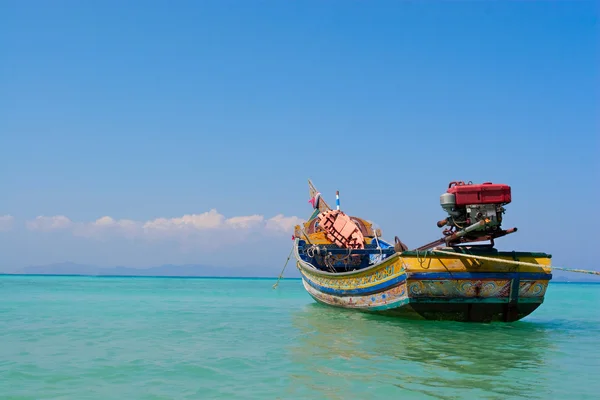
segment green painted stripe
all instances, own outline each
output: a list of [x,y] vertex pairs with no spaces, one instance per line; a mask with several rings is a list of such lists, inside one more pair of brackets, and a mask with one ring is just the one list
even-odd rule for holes
[[426,298],[411,298],[410,301],[412,303],[438,303],[442,304],[449,303],[502,303],[508,303],[508,298],[506,297],[500,298],[502,297],[476,298],[466,298],[462,297],[454,298],[433,298],[430,297]]
[[400,299],[394,302],[393,302],[379,306],[373,307],[369,307],[368,310],[373,311],[380,311],[392,309],[397,308],[399,308],[408,304],[409,304],[410,300],[411,299],[405,298],[404,299]]
[[518,303],[543,303],[544,299],[544,297],[521,297],[518,299]]
[[[468,254],[486,256],[508,257],[512,258],[516,257],[521,258],[552,258],[552,255],[547,253],[539,252],[498,251],[494,249],[477,249],[465,250],[453,248],[451,249],[444,249],[444,251],[451,252],[458,254]],[[452,255],[440,254],[436,254],[430,251],[409,251],[401,252],[402,257],[417,257],[422,258],[426,257],[443,258],[452,258]]]
[[[509,303],[509,297],[496,297],[494,298],[410,298],[410,303],[437,303],[441,304],[454,303],[462,303],[485,304],[496,303],[494,304]],[[537,298],[519,298],[518,303],[543,303],[544,297],[539,297]]]

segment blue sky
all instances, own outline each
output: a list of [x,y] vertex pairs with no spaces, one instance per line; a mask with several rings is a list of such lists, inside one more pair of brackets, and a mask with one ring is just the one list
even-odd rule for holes
[[[438,238],[435,222],[444,216],[438,200],[450,180],[502,182],[513,186],[513,203],[508,206],[504,224],[520,228],[518,233],[497,242],[503,248],[551,252],[557,265],[599,269],[590,251],[596,244],[594,217],[599,196],[599,9],[596,2],[316,2],[236,2],[222,1],[75,2],[3,2],[0,18],[0,215],[10,216],[0,221],[0,269],[70,260],[90,264],[146,266],[171,263],[265,264],[277,271],[289,253],[292,218],[310,216],[306,179],[310,178],[331,202],[339,189],[343,210],[375,221],[391,241],[396,234],[412,247]],[[148,238],[129,231],[125,225],[140,226],[159,219],[163,236]],[[227,219],[250,216],[259,217],[232,224]],[[215,231],[203,230],[213,215]]]

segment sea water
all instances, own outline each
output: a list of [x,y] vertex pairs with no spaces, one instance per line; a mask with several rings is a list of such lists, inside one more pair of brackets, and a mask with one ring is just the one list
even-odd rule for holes
[[521,322],[482,324],[405,320],[376,316],[318,305],[306,294],[300,280],[284,280],[273,290],[274,280],[246,279],[129,278],[0,276],[0,399],[8,399],[338,399],[452,399],[456,398],[491,399],[600,399],[600,285],[551,283],[543,306]]

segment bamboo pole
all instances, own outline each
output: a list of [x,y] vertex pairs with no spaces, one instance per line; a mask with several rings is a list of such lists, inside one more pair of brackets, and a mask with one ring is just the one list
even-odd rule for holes
[[[460,257],[477,259],[495,262],[517,265],[539,267],[543,265],[538,264],[520,261],[509,260],[498,258],[488,257],[469,254],[451,252],[440,250],[435,249],[430,251],[434,252],[454,256]],[[564,271],[570,272],[590,274],[595,275],[600,275],[600,271],[596,271],[579,269],[573,269],[560,267],[548,266],[548,268]]]

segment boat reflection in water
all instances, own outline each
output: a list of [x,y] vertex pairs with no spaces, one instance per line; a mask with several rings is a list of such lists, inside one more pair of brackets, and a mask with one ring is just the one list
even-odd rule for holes
[[[422,320],[397,319],[349,310],[340,310],[318,304],[311,304],[292,315],[292,324],[298,331],[298,335],[289,347],[290,356],[299,370],[291,381],[291,393],[300,394],[304,387],[330,398],[340,398],[397,394],[398,388],[405,389],[420,398],[424,395],[443,398],[497,394],[499,399],[508,396],[529,397],[532,386],[539,386],[540,382],[534,381],[535,370],[545,363],[546,353],[552,345],[543,325],[523,321],[511,325],[471,324],[449,321],[432,324]],[[347,387],[348,393],[333,393],[331,387]],[[325,374],[327,379],[318,379]]]

